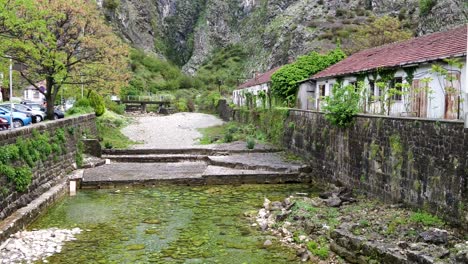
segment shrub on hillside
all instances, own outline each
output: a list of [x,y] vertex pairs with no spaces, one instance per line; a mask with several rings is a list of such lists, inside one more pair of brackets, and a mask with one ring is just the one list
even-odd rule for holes
[[107,109],[121,115],[125,113],[125,105],[123,104],[117,104],[117,103],[113,101],[108,98],[106,98],[104,102],[105,102],[105,105],[106,109]]
[[104,114],[105,112],[105,105],[104,100],[97,92],[93,91],[91,91],[89,95],[89,97],[90,105],[94,108],[96,115],[96,116],[100,116]]

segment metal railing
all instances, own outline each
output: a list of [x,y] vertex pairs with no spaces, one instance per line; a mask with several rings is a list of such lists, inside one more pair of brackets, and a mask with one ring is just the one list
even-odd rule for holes
[[149,102],[153,101],[159,101],[164,102],[169,101],[169,102],[174,100],[174,96],[172,95],[164,94],[166,95],[159,95],[141,96],[136,96],[130,95],[125,98],[128,101],[145,101]]

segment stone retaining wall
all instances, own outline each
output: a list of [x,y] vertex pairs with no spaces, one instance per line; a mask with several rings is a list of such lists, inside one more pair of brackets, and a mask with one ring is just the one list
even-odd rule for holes
[[367,115],[359,115],[352,126],[344,130],[332,125],[326,120],[323,113],[297,110],[291,110],[285,122],[284,146],[306,158],[309,162],[314,176],[325,181],[338,183],[363,192],[370,196],[379,198],[384,201],[402,203],[414,208],[427,210],[453,223],[468,227],[468,196],[467,192],[468,158],[468,131],[460,121],[439,121],[424,119],[387,117]]
[[50,158],[44,162],[39,161],[35,168],[33,168],[33,180],[27,191],[21,193],[17,192],[12,184],[9,184],[5,176],[0,175],[0,186],[8,188],[8,194],[0,193],[0,221],[6,218],[18,209],[25,206],[48,190],[63,179],[68,173],[76,168],[75,159],[78,141],[85,137],[96,137],[97,133],[94,114],[78,116],[54,121],[49,121],[11,131],[4,131],[0,132],[0,146],[14,144],[18,138],[28,139],[33,137],[33,131],[37,131],[40,133],[47,131],[53,136],[56,129],[62,128],[65,132],[66,144],[65,143],[66,150],[63,155],[53,154],[56,158]]

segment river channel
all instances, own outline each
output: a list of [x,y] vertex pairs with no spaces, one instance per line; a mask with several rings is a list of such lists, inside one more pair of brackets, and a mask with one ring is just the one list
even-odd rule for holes
[[[311,193],[311,187],[304,185],[244,185],[240,186],[208,186],[204,187],[168,186],[146,189],[96,190],[87,190],[78,192],[77,196],[66,198],[56,204],[27,229],[42,229],[54,227],[71,229],[77,227],[83,230],[74,241],[66,242],[61,252],[47,259],[48,263],[265,263],[301,263],[293,250],[281,245],[278,241],[266,233],[262,233],[244,213],[258,210],[262,205],[264,197],[273,200],[281,200],[296,193]],[[271,239],[274,245],[267,247],[262,246],[267,239]]]

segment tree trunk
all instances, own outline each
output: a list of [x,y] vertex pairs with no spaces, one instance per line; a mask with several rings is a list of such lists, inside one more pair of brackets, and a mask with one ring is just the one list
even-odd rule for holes
[[54,108],[55,94],[53,90],[53,79],[51,78],[46,78],[46,85],[47,89],[45,94],[46,98],[46,111],[47,119],[52,120],[54,120]]

